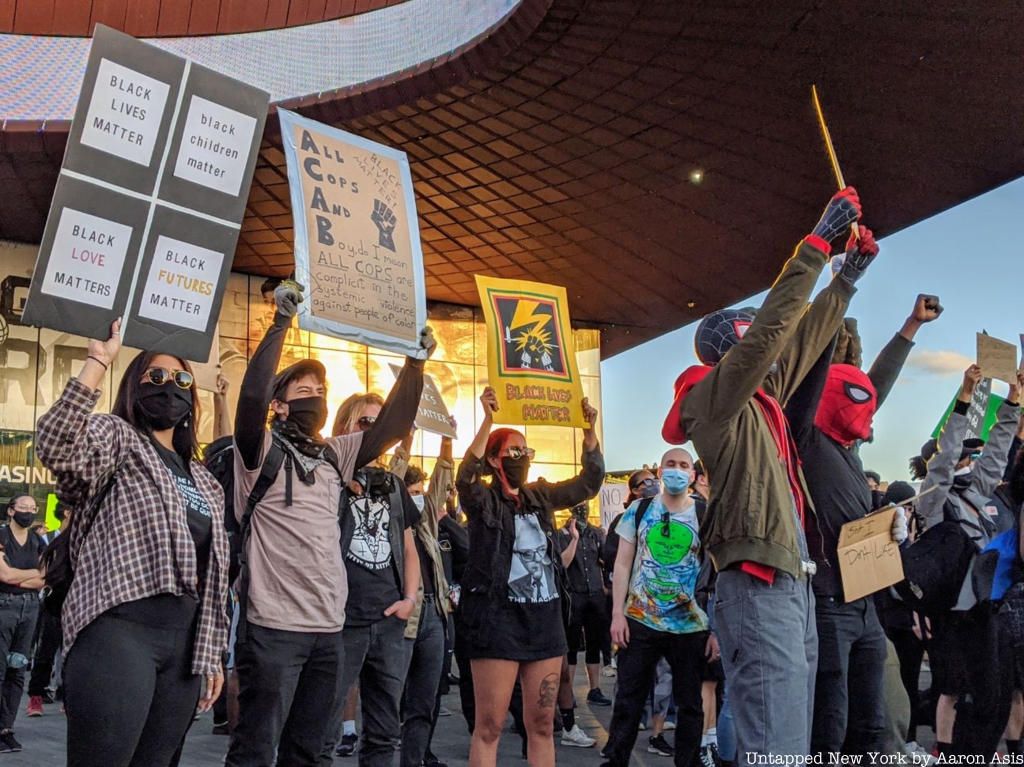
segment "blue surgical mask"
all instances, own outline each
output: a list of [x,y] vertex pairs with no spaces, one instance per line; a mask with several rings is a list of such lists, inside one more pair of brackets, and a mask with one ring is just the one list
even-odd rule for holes
[[690,484],[690,477],[688,473],[679,469],[672,468],[668,469],[664,469],[661,474],[661,481],[664,492],[670,495],[676,496],[685,493]]

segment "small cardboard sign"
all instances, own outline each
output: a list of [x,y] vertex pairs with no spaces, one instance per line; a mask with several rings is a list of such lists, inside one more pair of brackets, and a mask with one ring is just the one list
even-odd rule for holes
[[[438,388],[433,378],[427,374],[423,374],[424,384],[416,418],[414,423],[417,428],[446,437],[453,439],[457,439],[457,433],[451,422],[451,417]],[[401,368],[392,364],[390,367],[397,380]]]
[[982,377],[996,379],[1012,384],[1016,383],[1017,361],[1017,353],[1016,346],[1010,343],[983,333],[977,333],[977,362],[982,371]]
[[896,513],[903,513],[901,508],[888,507],[843,525],[840,532],[837,553],[846,603],[851,602],[898,583],[904,579],[903,567],[898,544],[892,540],[892,528]]

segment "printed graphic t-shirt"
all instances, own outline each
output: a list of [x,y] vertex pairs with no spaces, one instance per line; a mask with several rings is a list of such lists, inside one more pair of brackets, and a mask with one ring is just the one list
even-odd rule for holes
[[510,601],[522,604],[547,603],[558,598],[551,552],[548,539],[535,514],[516,514],[515,519],[515,530],[516,534],[508,582],[508,596]]
[[636,516],[640,501],[634,502],[624,514],[616,530],[622,539],[636,544],[636,553],[627,593],[625,613],[627,617],[658,631],[681,634],[708,630],[708,618],[693,598],[700,569],[698,524],[695,505],[683,512],[667,514],[660,497],[654,498],[642,518],[639,532],[636,526]]

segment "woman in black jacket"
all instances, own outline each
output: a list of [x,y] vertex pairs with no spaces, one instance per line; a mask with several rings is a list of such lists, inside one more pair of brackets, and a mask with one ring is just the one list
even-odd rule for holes
[[[469,761],[472,767],[495,766],[497,747],[517,675],[521,681],[530,760],[535,767],[555,764],[552,727],[562,659],[567,650],[558,585],[564,574],[551,540],[555,531],[553,510],[572,507],[597,495],[604,478],[604,465],[594,428],[598,412],[583,399],[584,418],[588,424],[583,443],[581,475],[560,483],[526,482],[533,454],[521,432],[510,429],[491,430],[498,400],[489,386],[480,398],[485,412],[480,428],[458,471],[456,485],[469,522],[470,556],[462,582],[462,612],[474,679],[476,714]],[[484,475],[492,477],[489,485],[482,482]]]

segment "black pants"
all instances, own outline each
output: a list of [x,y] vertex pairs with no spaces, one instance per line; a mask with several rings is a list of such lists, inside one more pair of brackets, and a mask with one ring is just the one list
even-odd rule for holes
[[579,650],[585,635],[585,660],[587,664],[599,664],[601,660],[601,652],[605,636],[610,637],[610,626],[605,607],[605,597],[603,593],[593,594],[574,594],[572,601],[572,613],[569,625],[567,626],[568,660],[570,665],[577,666]]
[[344,656],[342,632],[319,633],[282,631],[248,623],[244,640],[236,644],[236,671],[239,683],[239,721],[232,735],[225,765],[229,767],[311,767],[317,764],[334,704],[341,699]]
[[990,604],[978,604],[969,611],[969,620],[973,630],[970,636],[960,635],[960,662],[965,666],[967,687],[956,703],[956,718],[953,735],[953,745],[957,754],[991,757],[999,743],[1009,716],[1013,691],[1017,681],[1015,670],[1015,650],[1008,634],[1002,627],[1002,618]]
[[887,634],[895,649],[899,660],[901,680],[909,698],[911,710],[910,722],[906,738],[908,742],[917,740],[916,731],[918,724],[920,701],[920,674],[925,647],[923,641],[916,636],[912,629],[905,628],[899,629],[890,629]]
[[427,597],[423,603],[417,637],[411,644],[407,641],[406,648],[409,658],[403,700],[403,712],[401,728],[401,755],[400,764],[404,767],[419,767],[428,750],[436,714],[437,694],[440,677],[444,662],[446,629],[444,620],[438,613],[432,598]]
[[29,696],[44,696],[51,680],[56,655],[62,644],[63,637],[59,618],[43,608],[40,612],[38,638],[33,661],[28,690]]
[[816,600],[816,618],[819,643],[811,743],[811,753],[836,753],[865,754],[884,750],[885,712],[883,679],[887,650],[884,633],[878,620],[873,600],[867,597],[845,605],[834,598],[821,596]]
[[[26,668],[36,627],[39,605],[39,596],[35,592],[24,594],[0,594],[0,657],[4,670],[3,682],[0,688],[0,730],[11,729],[17,716],[24,688]],[[15,656],[9,666],[7,661],[9,656]]]
[[197,605],[192,598],[164,594],[120,605],[101,615],[79,633],[65,663],[65,702],[67,717],[67,767],[167,767],[191,724],[201,690],[201,677],[191,673]]
[[663,656],[671,667],[673,678],[673,694],[677,708],[677,721],[674,764],[678,767],[693,767],[698,764],[703,724],[703,713],[701,693],[702,683],[701,678],[708,633],[675,634],[657,631],[628,618],[629,644],[618,653],[617,690],[606,753],[612,767],[627,767],[636,740],[645,702],[654,684],[657,663]]

